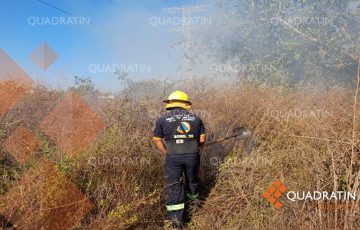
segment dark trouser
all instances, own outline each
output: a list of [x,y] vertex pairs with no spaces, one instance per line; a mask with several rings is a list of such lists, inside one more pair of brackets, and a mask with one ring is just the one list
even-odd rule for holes
[[167,206],[168,215],[170,220],[176,220],[183,223],[183,219],[185,204],[185,199],[184,184],[182,178],[184,172],[186,176],[188,181],[189,192],[191,196],[197,196],[198,192],[199,182],[198,178],[198,174],[200,162],[200,158],[199,154],[180,154],[176,155],[167,155],[165,161],[166,180],[167,188],[167,201],[166,208]]

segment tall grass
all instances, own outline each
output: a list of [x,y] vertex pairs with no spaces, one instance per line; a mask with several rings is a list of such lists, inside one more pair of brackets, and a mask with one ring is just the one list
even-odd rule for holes
[[[43,143],[31,162],[24,166],[18,164],[5,150],[1,149],[1,178],[8,178],[0,183],[1,195],[5,194],[38,159],[45,156],[57,164],[58,168],[93,202],[94,208],[75,228],[80,229],[162,229],[166,223],[163,159],[151,143],[152,130],[158,116],[164,112],[161,100],[176,87],[189,93],[193,101],[193,110],[204,119],[209,140],[231,133],[233,127],[244,125],[253,129],[257,145],[256,149],[249,155],[243,154],[243,142],[234,140],[204,148],[201,153],[202,163],[200,172],[202,188],[203,206],[194,212],[189,228],[196,229],[343,229],[347,223],[346,229],[360,229],[360,216],[358,203],[349,211],[343,208],[324,210],[315,202],[289,202],[284,200],[282,209],[276,210],[261,195],[275,179],[280,179],[288,189],[301,191],[324,190],[328,191],[352,189],[359,183],[356,177],[359,171],[359,122],[353,123],[353,115],[359,115],[359,106],[354,106],[353,91],[340,87],[325,91],[309,87],[289,90],[282,88],[259,86],[248,84],[214,85],[195,80],[190,83],[177,83],[170,86],[166,85],[152,94],[148,89],[145,97],[134,97],[141,88],[133,87],[116,96],[114,100],[99,99],[90,93],[80,93],[82,99],[106,122],[107,127],[89,147],[75,157],[70,158],[53,144],[39,129],[38,125],[51,109],[63,97],[64,92],[47,90],[41,87],[36,89],[0,120],[0,147],[12,131],[21,124],[32,130]],[[154,87],[152,83],[142,83],[143,87]]]

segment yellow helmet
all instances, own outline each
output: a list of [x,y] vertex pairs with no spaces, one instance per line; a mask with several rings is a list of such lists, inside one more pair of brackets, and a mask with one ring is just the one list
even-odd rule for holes
[[175,91],[169,95],[168,99],[163,101],[163,102],[167,103],[166,108],[166,109],[178,107],[182,108],[187,110],[190,109],[190,105],[192,104],[187,94],[182,91],[178,90]]

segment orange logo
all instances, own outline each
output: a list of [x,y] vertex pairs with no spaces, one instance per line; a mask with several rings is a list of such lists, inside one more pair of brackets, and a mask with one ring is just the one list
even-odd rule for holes
[[281,182],[280,180],[277,180],[273,182],[273,183],[268,189],[267,191],[263,193],[263,195],[269,202],[273,204],[276,209],[280,209],[282,206],[280,202],[278,200],[285,192],[287,189]]

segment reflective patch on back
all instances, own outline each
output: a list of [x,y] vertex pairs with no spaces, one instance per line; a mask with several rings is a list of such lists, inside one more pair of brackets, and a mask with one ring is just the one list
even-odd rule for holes
[[177,139],[176,142],[176,144],[183,144],[184,142],[184,140],[182,139]]

